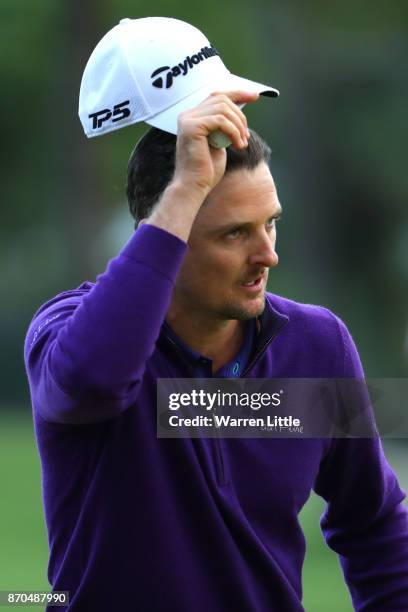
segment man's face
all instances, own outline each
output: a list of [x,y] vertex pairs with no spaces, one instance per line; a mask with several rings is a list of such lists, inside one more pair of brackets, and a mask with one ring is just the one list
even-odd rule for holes
[[195,313],[210,320],[223,320],[230,319],[247,320],[262,313],[265,303],[265,292],[269,269],[277,265],[278,259],[275,249],[276,235],[276,219],[281,211],[274,182],[266,163],[261,163],[253,170],[238,170],[227,174],[211,193],[197,215],[189,239],[189,249],[178,275],[172,299],[179,309],[187,313]]

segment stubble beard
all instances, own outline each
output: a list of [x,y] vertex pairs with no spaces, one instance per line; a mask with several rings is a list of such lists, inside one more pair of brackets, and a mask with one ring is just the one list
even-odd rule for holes
[[261,315],[265,308],[265,294],[263,294],[262,299],[262,303],[255,309],[246,308],[242,306],[235,304],[227,304],[222,307],[218,313],[220,319],[226,320],[232,320],[247,321]]

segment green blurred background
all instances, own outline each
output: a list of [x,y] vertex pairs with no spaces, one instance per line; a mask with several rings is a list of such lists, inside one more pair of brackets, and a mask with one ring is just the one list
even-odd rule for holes
[[[231,71],[277,87],[282,93],[278,100],[262,100],[246,110],[250,125],[263,135],[273,148],[272,169],[285,215],[279,227],[280,266],[270,275],[269,289],[296,300],[328,306],[345,321],[357,342],[368,377],[404,377],[407,371],[406,340],[408,305],[407,108],[408,4],[402,0],[390,2],[282,2],[261,0],[194,3],[183,0],[174,3],[120,0],[0,0],[0,62],[2,101],[0,128],[2,146],[1,175],[0,271],[1,275],[0,428],[1,511],[0,532],[0,589],[46,589],[47,544],[41,503],[40,470],[32,428],[29,398],[22,355],[24,335],[35,309],[55,294],[96,277],[132,234],[133,226],[124,195],[125,169],[132,148],[146,127],[135,125],[99,139],[86,140],[77,116],[79,85],[85,63],[100,37],[123,17],[173,16],[190,22],[204,31]],[[304,574],[305,607],[308,612],[344,612],[353,610],[335,557],[322,542],[318,521],[324,505],[314,496],[301,514],[309,545]],[[407,444],[387,441],[386,451],[404,486],[408,487]]]

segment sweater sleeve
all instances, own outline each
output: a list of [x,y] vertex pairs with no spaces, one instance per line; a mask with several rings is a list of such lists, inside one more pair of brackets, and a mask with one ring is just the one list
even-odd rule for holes
[[[334,439],[331,449],[321,467],[313,489],[328,502],[321,520],[321,527],[328,545],[339,554],[341,566],[350,592],[355,610],[361,612],[408,611],[408,511],[403,502],[405,494],[400,488],[395,474],[385,458],[379,438]],[[344,358],[344,378],[364,379],[364,374],[354,342],[343,323],[338,320]]]
[[32,321],[25,340],[24,355],[29,382],[33,408],[43,419],[53,422],[77,424],[101,421],[116,416],[130,405],[137,396],[148,359],[152,354],[169,306],[176,276],[187,248],[185,243],[170,233],[150,225],[142,225],[133,235],[118,256],[110,261],[105,272],[97,277],[96,282],[88,291],[78,290],[62,294],[41,308]]

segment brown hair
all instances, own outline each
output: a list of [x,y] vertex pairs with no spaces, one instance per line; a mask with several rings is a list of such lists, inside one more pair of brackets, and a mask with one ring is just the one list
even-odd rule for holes
[[[173,176],[175,167],[176,136],[156,128],[150,128],[139,141],[132,152],[128,165],[126,191],[131,214],[135,220],[135,228],[141,219],[148,217]],[[230,146],[226,149],[227,153],[226,173],[241,169],[254,169],[262,162],[269,164],[271,152],[269,145],[251,128],[248,146],[244,149],[236,150]]]

